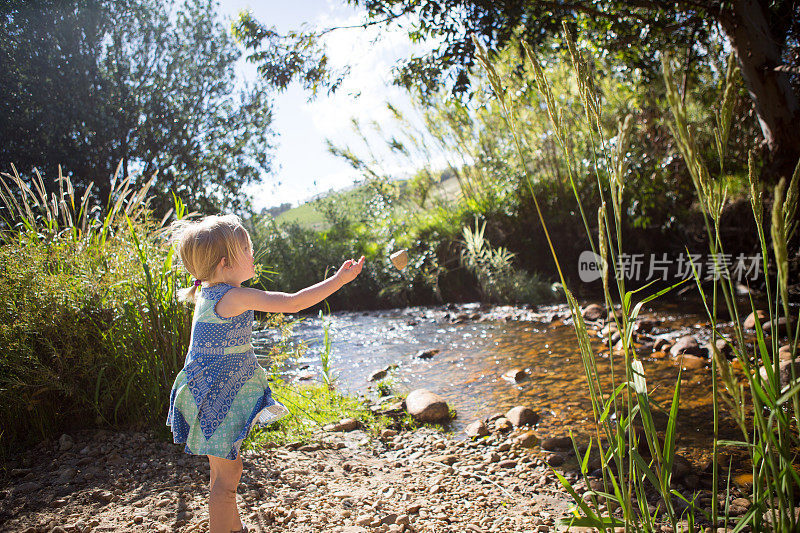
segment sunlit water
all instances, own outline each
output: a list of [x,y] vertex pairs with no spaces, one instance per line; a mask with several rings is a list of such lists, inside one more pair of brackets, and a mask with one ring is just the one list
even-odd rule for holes
[[[542,437],[567,435],[570,430],[585,436],[594,434],[593,416],[583,367],[573,326],[560,320],[550,321],[555,315],[568,316],[567,306],[538,307],[540,321],[485,320],[491,309],[466,304],[448,312],[444,307],[399,309],[384,311],[335,313],[328,317],[332,347],[331,362],[339,389],[354,394],[378,396],[368,379],[373,372],[394,364],[399,367],[391,373],[395,392],[405,393],[417,388],[426,388],[439,393],[458,414],[451,427],[458,436],[468,423],[518,405],[530,406],[542,416],[536,433]],[[699,461],[709,453],[712,434],[712,413],[710,368],[683,372],[678,429],[679,448]],[[658,307],[644,310],[653,313],[664,321],[651,335],[670,335],[695,334],[702,346],[706,339],[703,335],[707,321],[698,311],[688,309],[686,304],[661,303]],[[307,317],[294,328],[294,340],[305,342],[309,348],[303,357],[292,362],[286,370],[287,376],[310,375],[320,381],[320,357],[323,334],[322,321],[316,317]],[[650,349],[642,352],[649,387],[655,399],[668,411],[679,369],[670,358],[654,359]],[[606,393],[611,391],[611,361],[601,339],[592,337],[601,378],[607,382]],[[516,384],[501,378],[504,373],[513,368],[525,369],[530,377]],[[255,338],[257,353],[273,342],[273,332],[260,332]],[[624,373],[621,356],[616,354],[613,361],[616,383],[620,383]],[[739,437],[727,420],[722,426],[722,436],[730,439]],[[440,349],[439,353],[426,361],[415,356],[419,350]],[[451,323],[454,316],[467,314],[473,316],[478,312],[481,320],[467,319],[460,323]]]

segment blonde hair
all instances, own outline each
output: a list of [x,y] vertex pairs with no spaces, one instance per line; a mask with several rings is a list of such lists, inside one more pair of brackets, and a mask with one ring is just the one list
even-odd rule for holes
[[[228,215],[211,215],[195,222],[180,220],[172,224],[173,234],[180,260],[187,272],[200,282],[210,280],[223,257],[229,266],[236,264],[246,256],[248,251],[252,252],[252,242],[238,215]],[[197,284],[177,291],[179,300],[192,302],[196,300]]]

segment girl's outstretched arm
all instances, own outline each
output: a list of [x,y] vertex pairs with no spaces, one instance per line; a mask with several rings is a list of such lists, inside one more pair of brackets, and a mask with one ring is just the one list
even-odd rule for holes
[[277,313],[295,313],[312,306],[320,302],[354,279],[361,272],[365,259],[362,255],[359,261],[347,260],[334,275],[312,286],[303,289],[295,293],[272,292],[249,288],[236,287],[229,290],[216,305],[216,310],[219,315],[226,318],[238,315],[245,311],[250,310]]

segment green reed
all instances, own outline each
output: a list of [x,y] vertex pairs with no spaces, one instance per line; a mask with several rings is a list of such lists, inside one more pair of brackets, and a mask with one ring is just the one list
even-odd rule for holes
[[[183,364],[192,312],[174,299],[176,289],[189,281],[174,265],[174,258],[161,229],[167,217],[159,223],[151,219],[147,198],[152,180],[137,188],[132,177],[112,180],[110,199],[104,210],[90,206],[92,184],[78,200],[71,181],[60,173],[49,195],[39,172],[26,181],[15,171],[0,175],[0,255],[0,275],[4,305],[0,333],[7,347],[0,361],[0,418],[4,432],[0,448],[91,425],[125,424],[144,425],[164,418],[171,380]],[[176,199],[175,209],[178,217],[187,215],[184,206]]]
[[[788,294],[788,243],[797,229],[798,187],[800,168],[799,163],[787,188],[785,178],[781,177],[774,189],[770,232],[773,256],[778,271],[773,287],[767,278],[768,321],[771,325],[771,337],[767,339],[756,314],[756,338],[752,353],[747,347],[741,316],[735,303],[733,282],[728,275],[714,283],[711,307],[698,279],[698,289],[704,301],[714,334],[712,345],[717,336],[717,293],[721,292],[735,328],[734,339],[725,339],[743,369],[744,387],[728,360],[714,348],[712,365],[715,406],[718,396],[730,406],[730,411],[742,431],[743,441],[715,441],[715,456],[718,446],[745,448],[749,454],[753,470],[752,507],[740,524],[749,523],[755,531],[768,530],[765,520],[777,531],[796,531],[799,525],[794,506],[800,493],[800,477],[794,467],[800,446],[797,421],[800,417],[800,388],[795,367],[798,335],[799,320],[791,316]],[[712,179],[696,145],[695,132],[687,123],[685,108],[673,76],[673,65],[668,55],[663,58],[663,70],[669,104],[674,118],[673,135],[690,171],[701,205],[712,254],[724,252],[720,234],[720,221],[726,190]],[[728,67],[725,92],[715,131],[715,138],[722,172],[728,130],[737,71],[731,59]],[[764,230],[762,190],[756,176],[754,160],[751,152],[749,166],[750,200],[760,242],[763,273],[768,273],[768,242]],[[785,318],[791,356],[788,362],[781,363],[778,347],[778,318]],[[788,366],[790,377],[785,384],[781,378],[782,366]],[[725,387],[725,394],[716,389],[717,377]],[[719,513],[715,506],[713,511],[715,523]],[[717,477],[715,460],[714,485],[716,489]],[[751,299],[750,311],[757,311]],[[715,430],[718,421],[715,408]]]
[[[652,415],[653,409],[662,410],[651,396],[644,368],[631,341],[635,322],[643,305],[676,287],[688,279],[632,303],[635,296],[650,285],[631,291],[626,290],[623,276],[615,275],[621,314],[616,312],[609,285],[609,264],[615,267],[622,250],[623,195],[627,166],[626,154],[631,128],[631,116],[620,123],[614,146],[606,138],[602,120],[603,104],[585,60],[565,27],[564,32],[590,134],[595,173],[601,204],[597,214],[598,233],[596,246],[573,177],[570,148],[561,110],[535,53],[522,42],[567,169],[569,178],[593,252],[599,249],[605,306],[622,336],[622,376],[615,368],[615,357],[610,345],[611,387],[608,391],[599,379],[596,359],[580,309],[566,283],[535,194],[530,173],[526,173],[527,182],[567,298],[576,332],[596,424],[596,444],[602,464],[604,490],[586,492],[592,502],[586,503],[560,474],[555,472],[578,506],[566,524],[595,527],[605,531],[623,525],[626,531],[652,531],[661,513],[676,531],[683,527],[694,532],[697,509],[694,503],[674,489],[672,479],[675,456],[675,432],[680,394],[680,374],[676,382],[664,437],[660,440]],[[798,487],[798,475],[792,467],[792,450],[797,450],[798,385],[780,387],[777,356],[777,336],[772,336],[772,346],[767,348],[759,323],[756,359],[763,358],[768,379],[763,381],[744,350],[743,329],[733,298],[734,292],[730,277],[715,281],[710,308],[696,271],[693,276],[707,307],[713,330],[712,346],[718,337],[717,318],[717,296],[720,289],[737,326],[736,341],[727,340],[744,367],[753,400],[753,409],[747,409],[744,396],[728,361],[717,352],[712,357],[714,423],[714,457],[711,520],[715,527],[721,514],[716,501],[719,478],[717,458],[719,446],[746,445],[754,464],[753,507],[736,525],[736,531],[749,524],[758,530],[764,511],[769,510],[773,523],[792,528],[796,527],[792,504]],[[711,179],[702,161],[666,59],[664,69],[668,98],[675,120],[673,129],[680,151],[685,158],[703,210],[713,258],[722,251],[718,225],[727,194],[723,185]],[[776,188],[771,235],[779,272],[775,293],[780,295],[784,315],[788,318],[786,242],[792,237],[797,203],[797,172],[785,196],[783,179]],[[506,95],[502,81],[483,47],[476,39],[477,59],[485,70],[525,169],[529,168],[517,132],[514,105]],[[736,68],[730,61],[720,111],[716,114],[715,143],[721,163],[724,159],[735,98]],[[741,443],[731,443],[718,440],[718,400],[720,396],[734,406],[745,437]],[[754,216],[758,224],[765,272],[767,264],[767,247],[761,220],[761,205],[752,167],[750,175]],[[660,495],[659,506],[652,513],[647,504],[647,493],[652,488]],[[722,397],[717,389],[718,368],[730,398]],[[755,417],[752,439],[744,418],[749,414]],[[645,443],[651,457],[646,460],[638,450],[640,441]],[[770,321],[777,317],[778,301],[770,305]],[[588,451],[581,464],[581,473],[587,474]],[[688,506],[681,512],[674,502],[684,500]],[[618,504],[621,520],[608,510]],[[793,361],[796,334],[791,337]],[[725,524],[732,521],[725,510]],[[791,403],[792,414],[783,408]],[[607,505],[602,513],[600,503]]]

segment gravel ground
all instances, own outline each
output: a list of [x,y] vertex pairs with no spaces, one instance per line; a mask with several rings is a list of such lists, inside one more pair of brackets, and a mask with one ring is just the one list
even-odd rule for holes
[[[307,532],[489,532],[559,531],[556,520],[567,513],[571,502],[541,458],[521,448],[513,433],[493,435],[478,442],[460,440],[426,427],[377,440],[360,431],[325,433],[318,444],[293,445],[243,453],[244,473],[239,488],[239,506],[243,521],[256,531]],[[46,442],[10,461],[0,483],[0,531],[50,532],[75,531],[207,531],[208,459],[184,454],[181,446],[159,441],[146,433],[94,431],[62,436],[57,442]]]

